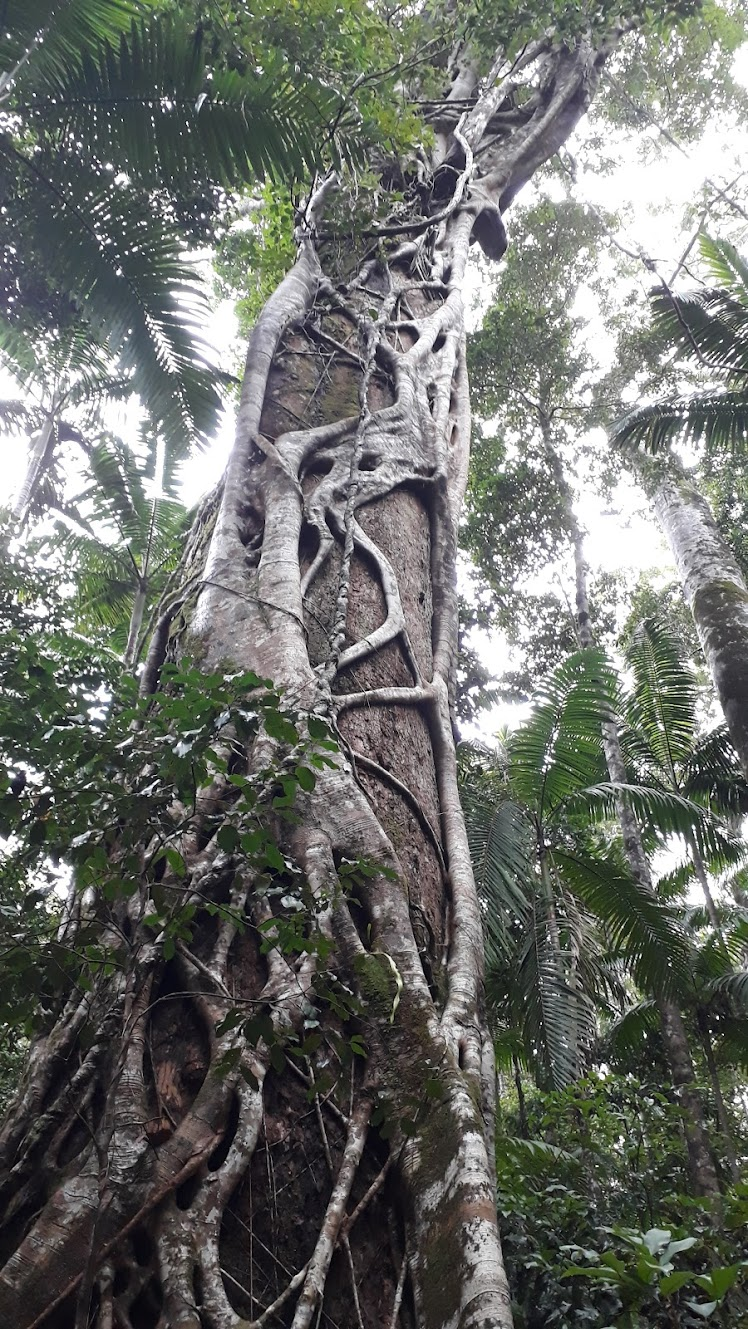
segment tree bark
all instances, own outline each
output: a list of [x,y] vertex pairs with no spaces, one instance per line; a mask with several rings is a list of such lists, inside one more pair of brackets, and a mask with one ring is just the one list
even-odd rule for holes
[[[509,65],[500,53],[483,83],[465,51],[457,54],[428,169],[406,179],[410,211],[364,236],[326,234],[333,181],[318,187],[299,221],[297,262],[264,308],[250,341],[234,446],[222,484],[204,505],[187,546],[180,589],[165,605],[142,676],[145,689],[156,690],[163,661],[192,657],[205,672],[250,670],[274,680],[297,715],[326,720],[340,750],[296,796],[292,819],[268,812],[269,825],[326,946],[292,954],[271,943],[284,919],[283,873],[272,896],[216,838],[232,816],[236,789],[223,774],[198,795],[195,815],[177,842],[188,876],[168,884],[197,910],[194,932],[169,959],[144,926],[149,888],[116,906],[118,927],[128,936],[130,961],[107,987],[78,999],[39,1048],[22,1100],[9,1118],[5,1138],[6,1264],[0,1275],[0,1319],[18,1329],[88,1325],[109,1329],[255,1329],[272,1324],[372,1329],[510,1329],[511,1315],[496,1220],[493,1153],[494,1055],[483,1011],[481,922],[457,791],[453,728],[456,533],[468,465],[469,417],[461,289],[471,238],[496,257],[504,244],[500,210],[562,143],[587,106],[616,33],[595,45],[586,35],[566,46],[545,35]],[[251,743],[229,747],[230,772],[282,771],[295,751],[262,731]],[[236,1000],[265,1013],[273,1028],[254,1045],[237,1031],[216,1029]],[[311,1020],[323,1035],[305,1063],[278,1054]],[[366,1047],[363,1059],[340,1051],[353,1027]],[[349,1021],[337,1014],[332,989],[356,1003]],[[364,862],[352,893],[340,869]],[[518,111],[512,95],[520,73],[528,90]],[[93,1045],[77,1036],[83,1025],[95,1028]],[[228,1052],[234,1058],[223,1077],[215,1071]]]
[[676,459],[669,457],[667,465],[636,455],[633,461],[634,469],[648,496],[673,553],[702,647],[743,773],[748,779],[748,586],[737,562],[720,534],[706,501],[690,481]]

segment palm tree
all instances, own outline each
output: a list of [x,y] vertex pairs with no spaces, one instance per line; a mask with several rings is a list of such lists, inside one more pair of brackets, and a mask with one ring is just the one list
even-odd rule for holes
[[[41,363],[65,356],[72,339],[78,360],[108,358],[144,404],[153,426],[176,452],[212,434],[221,404],[220,381],[201,336],[209,309],[205,288],[184,251],[192,212],[202,226],[225,194],[267,176],[289,180],[317,165],[342,101],[332,89],[278,64],[243,73],[226,61],[213,61],[201,27],[178,13],[165,14],[150,0],[31,0],[24,5],[12,2],[5,11],[0,38],[0,174],[4,197],[16,200],[2,212],[0,355],[26,385],[30,358]],[[43,433],[35,439],[29,483],[42,473],[53,442],[59,402],[53,392]]]
[[[701,734],[698,715],[699,690],[695,674],[684,660],[680,643],[661,623],[649,618],[638,625],[626,650],[626,660],[632,672],[633,687],[627,700],[622,740],[626,756],[634,768],[636,781],[677,794],[704,804],[716,818],[740,816],[748,804],[748,789],[738,770],[737,759],[724,724]],[[687,839],[689,865],[702,890],[710,923],[719,937],[721,924],[709,881],[708,869],[719,871],[745,860],[745,846],[733,840],[725,824],[725,835],[720,837],[718,856],[706,863],[690,833]]]
[[[623,745],[640,781],[702,802],[714,817],[738,818],[745,812],[747,791],[725,725],[720,725],[705,734],[698,732],[698,685],[695,675],[684,660],[679,642],[662,624],[647,619],[638,625],[626,653],[634,684],[626,706],[627,727],[622,732]],[[745,975],[742,969],[744,942],[744,922],[741,911],[716,904],[709,874],[745,863],[746,848],[742,841],[734,841],[726,827],[716,856],[706,862],[690,832],[686,837],[687,860],[667,876],[681,892],[693,877],[698,882],[705,900],[705,920],[712,930],[702,944],[694,969],[693,1007],[732,1176],[740,1175],[727,1111],[712,1043],[715,1032],[719,1044],[726,1012],[732,1024],[745,1018]],[[726,993],[732,996],[727,1013],[724,1008]]]
[[90,479],[82,492],[63,504],[60,510],[66,521],[57,523],[55,535],[47,542],[51,550],[76,578],[76,625],[91,637],[100,637],[103,629],[107,644],[118,653],[129,670],[139,663],[145,626],[156,607],[179,560],[192,516],[184,505],[164,492],[164,452],[151,435],[144,440],[143,458],[139,458],[117,438],[109,434],[85,450]]
[[[596,1010],[624,1000],[621,967],[646,991],[668,992],[687,975],[688,941],[674,914],[636,880],[609,839],[598,832],[597,823],[614,815],[620,785],[607,780],[600,718],[620,706],[618,679],[602,652],[592,647],[568,658],[549,677],[529,719],[508,741],[504,774],[478,755],[463,751],[463,799],[475,869],[485,908],[489,991],[499,1024],[518,1033],[525,1061],[534,1066],[542,1083],[562,1085],[581,1073],[586,1053],[596,1038]],[[711,846],[713,831],[705,814],[685,797],[660,789],[625,785],[630,801],[665,833],[692,830],[699,844]]]
[[[587,648],[554,671],[529,721],[508,741],[503,765],[474,752],[463,753],[463,795],[470,838],[485,909],[488,992],[497,1026],[497,1056],[512,1065],[521,1094],[520,1061],[532,1068],[541,1086],[561,1086],[581,1073],[598,1036],[600,1021],[613,1025],[609,1043],[619,1048],[646,1031],[661,1028],[671,1062],[683,1039],[671,1026],[681,1006],[694,1012],[730,1170],[736,1176],[738,1167],[717,1062],[731,1064],[744,1055],[745,974],[735,971],[746,939],[743,913],[720,910],[718,932],[696,934],[682,893],[695,864],[665,877],[655,890],[634,871],[610,834],[608,824],[624,799],[646,831],[648,852],[679,836],[702,867],[741,861],[745,854],[715,813],[737,807],[742,787],[723,729],[697,738],[694,680],[678,659],[672,641],[649,625],[648,647],[637,637],[634,694],[626,699],[602,653]],[[605,746],[600,717],[623,712],[636,729],[622,731],[631,778],[605,780]],[[682,1099],[693,1094],[693,1070],[675,1058],[671,1073]],[[707,1194],[704,1164],[698,1174],[692,1156],[699,1141],[687,1137],[695,1184]],[[632,1008],[632,982],[646,999]]]
[[[701,252],[717,286],[686,296],[676,296],[667,288],[652,296],[656,322],[677,350],[707,369],[719,382],[693,395],[637,407],[614,425],[610,436],[619,445],[638,445],[660,455],[677,441],[704,444],[708,453],[745,447],[748,431],[748,267],[732,244],[701,236]],[[678,565],[685,599],[689,605],[744,776],[748,779],[748,631],[748,585],[742,568],[722,535],[706,502],[675,455],[646,457],[629,447],[629,461],[651,502]]]
[[610,434],[616,444],[640,444],[653,454],[662,451],[677,441],[706,445],[707,450],[745,447],[748,433],[748,266],[732,244],[701,234],[700,252],[715,286],[685,295],[676,295],[667,288],[658,290],[651,296],[655,325],[673,348],[704,369],[718,382],[687,397],[677,396],[633,409],[615,423]]

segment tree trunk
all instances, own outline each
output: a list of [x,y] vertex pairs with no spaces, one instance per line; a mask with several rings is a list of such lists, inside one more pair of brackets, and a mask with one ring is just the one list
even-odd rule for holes
[[661,527],[671,547],[682,582],[684,595],[693,616],[702,647],[744,776],[748,777],[748,586],[736,560],[720,534],[706,501],[689,480],[675,459],[668,458],[667,468],[647,458],[636,456],[634,463],[636,472],[651,501]]
[[[0,1276],[0,1319],[15,1328],[248,1329],[334,1325],[351,1329],[509,1329],[511,1317],[496,1222],[493,1153],[494,1062],[483,1010],[481,921],[457,791],[452,708],[456,646],[455,537],[468,464],[469,422],[461,289],[471,237],[497,257],[504,242],[499,210],[558,148],[586,108],[613,37],[595,47],[587,36],[563,47],[545,35],[508,66],[500,55],[483,84],[463,52],[438,115],[433,162],[406,181],[407,208],[373,234],[322,234],[335,205],[329,180],[316,191],[298,224],[298,261],[268,302],[251,337],[234,447],[222,485],[197,516],[182,571],[182,589],[165,605],[143,673],[144,688],[157,689],[162,661],[193,657],[205,672],[252,670],[273,679],[297,714],[330,724],[340,748],[288,810],[267,816],[286,863],[271,894],[217,838],[235,814],[234,776],[295,769],[295,749],[267,732],[228,749],[230,772],[199,793],[195,814],[177,842],[188,875],[163,879],[196,909],[193,934],[169,957],[143,924],[149,888],[116,906],[131,963],[103,989],[72,998],[64,1018],[42,1042],[5,1136],[6,1264]],[[306,902],[310,948],[292,953],[279,942],[294,882]],[[265,1019],[257,1042],[217,1025],[238,1001]],[[291,1055],[310,1027],[320,1032],[304,1061]],[[528,90],[518,110],[511,93],[520,68]],[[352,1035],[367,1054],[350,1055]]]
[[[684,1130],[692,1185],[696,1194],[717,1197],[721,1192],[710,1144],[703,1102],[698,1089],[685,1026],[680,1010],[672,1001],[660,995],[657,1000],[662,1039],[674,1086],[683,1110]],[[577,633],[580,645],[584,648],[594,644],[589,608],[584,538],[573,507],[573,495],[564,474],[560,458],[546,438],[546,446],[553,453],[555,473],[564,502],[574,550]],[[633,877],[650,893],[654,892],[649,864],[636,817],[623,793],[617,795],[616,804],[626,858]],[[621,784],[627,783],[627,774],[621,750],[616,719],[612,715],[602,726],[605,755],[610,781]]]
[[718,1067],[714,1055],[708,1020],[704,1011],[700,1008],[697,1013],[697,1018],[702,1044],[715,1102],[716,1111],[732,1182],[738,1182],[741,1177],[741,1169],[738,1161],[732,1127],[723,1096]]
[[27,520],[39,485],[51,463],[57,440],[56,415],[57,407],[54,397],[39,432],[32,436],[33,443],[30,449],[26,470],[22,484],[12,506],[12,514],[19,524],[24,524]]

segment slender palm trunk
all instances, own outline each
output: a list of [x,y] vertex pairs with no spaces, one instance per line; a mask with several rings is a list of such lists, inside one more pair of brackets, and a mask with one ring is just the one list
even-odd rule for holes
[[[684,1132],[693,1187],[698,1195],[719,1196],[720,1188],[709,1140],[703,1103],[699,1093],[685,1025],[678,1007],[670,1000],[660,996],[657,1001],[662,1038],[674,1085],[683,1109]],[[584,648],[594,645],[594,635],[590,619],[584,537],[575,514],[572,491],[564,474],[562,463],[549,437],[545,437],[546,447],[563,501],[574,551],[576,614],[576,628],[580,646]],[[615,802],[626,856],[632,876],[650,892],[654,891],[649,864],[635,815],[624,795],[620,794]],[[610,780],[625,785],[627,778],[615,717],[611,716],[602,725],[604,750]]]
[[147,601],[148,585],[146,579],[140,576],[134,598],[130,618],[127,641],[122,663],[127,670],[132,669],[136,661],[137,651]]
[[674,458],[668,458],[667,466],[637,455],[633,462],[636,473],[648,496],[675,558],[683,588],[744,775],[748,778],[748,586],[739,565],[720,534],[708,505]]
[[51,462],[57,438],[56,425],[56,408],[54,400],[36,436],[30,453],[24,478],[12,508],[13,516],[22,524],[26,522],[40,482]]
[[741,1171],[737,1158],[734,1136],[721,1085],[718,1067],[715,1058],[708,1021],[703,1011],[699,1010],[697,1017],[703,1050],[714,1097],[717,1117],[724,1144],[725,1153],[733,1182],[740,1181]]
[[715,901],[712,892],[704,862],[693,836],[688,836],[689,847],[696,877],[701,888],[705,903],[707,914],[717,937],[724,943],[721,924]]

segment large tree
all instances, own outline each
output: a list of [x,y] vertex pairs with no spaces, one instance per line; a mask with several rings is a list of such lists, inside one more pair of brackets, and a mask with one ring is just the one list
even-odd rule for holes
[[[180,709],[172,665],[196,660],[208,697],[228,671],[248,695],[231,705],[189,791],[180,784],[149,839],[133,843],[129,772],[121,804],[62,926],[64,944],[86,946],[94,923],[104,928],[107,956],[84,991],[72,985],[60,1015],[37,1039],[26,1083],[2,1135],[6,1214],[0,1312],[15,1327],[93,1324],[131,1329],[242,1329],[269,1324],[507,1328],[512,1321],[496,1223],[493,1174],[493,1052],[483,1010],[481,920],[457,790],[453,730],[456,529],[467,469],[469,418],[461,288],[472,240],[496,260],[507,244],[501,215],[536,170],[553,156],[585,112],[609,55],[635,18],[638,6],[539,6],[522,28],[508,4],[486,13],[448,4],[427,16],[407,9],[386,16],[418,41],[392,94],[420,105],[429,127],[407,150],[377,149],[365,185],[344,175],[320,177],[297,213],[297,259],[262,311],[250,340],[234,448],[223,480],[201,509],[155,628],[142,682],[152,713],[135,715],[131,751],[154,716]],[[144,789],[168,786],[170,762],[152,761]],[[268,702],[267,677],[281,688],[290,719]]]

